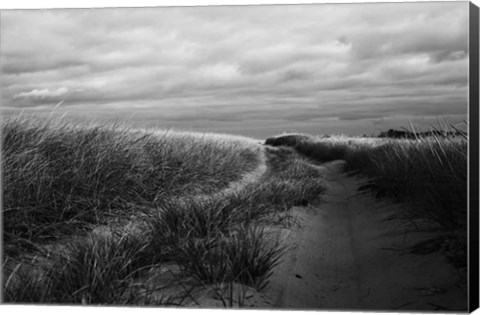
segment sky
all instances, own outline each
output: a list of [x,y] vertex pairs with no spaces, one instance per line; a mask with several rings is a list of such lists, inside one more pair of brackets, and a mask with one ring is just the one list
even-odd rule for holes
[[440,118],[456,123],[467,119],[468,79],[468,2],[391,3],[237,6],[31,10],[1,11],[1,93],[2,110],[5,115],[20,112],[41,116],[52,112],[66,114],[67,119],[99,119],[128,120],[139,126],[233,133],[262,138],[283,132],[304,132],[316,134],[375,134],[390,128],[408,127],[409,121],[425,127]]

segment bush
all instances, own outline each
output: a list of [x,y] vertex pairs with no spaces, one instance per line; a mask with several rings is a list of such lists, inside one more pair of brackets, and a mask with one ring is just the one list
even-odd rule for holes
[[265,145],[276,146],[287,146],[294,147],[299,144],[305,141],[310,141],[311,137],[306,135],[300,134],[285,134],[287,135],[282,135],[269,138],[266,139],[265,144]]

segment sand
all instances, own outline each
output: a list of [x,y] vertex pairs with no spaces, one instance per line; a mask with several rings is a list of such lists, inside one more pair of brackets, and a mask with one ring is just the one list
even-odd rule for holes
[[347,176],[343,171],[344,161],[336,161],[324,165],[325,174],[330,186],[322,204],[313,208],[296,208],[291,210],[298,216],[301,223],[300,228],[289,230],[284,229],[278,232],[284,244],[288,245],[289,250],[270,278],[270,284],[263,293],[273,302],[259,304],[258,307],[289,309],[370,310],[423,310],[466,311],[467,303],[466,278],[462,278],[461,273],[450,265],[442,254],[412,255],[405,249],[419,241],[433,236],[432,234],[422,233],[399,227],[399,222],[385,220],[398,211],[400,206],[386,201],[378,201],[369,193],[360,194],[357,190],[364,180],[359,177]]
[[[405,251],[410,246],[433,235],[399,228],[397,221],[385,221],[393,214],[398,213],[400,206],[384,200],[380,202],[369,193],[359,193],[358,188],[365,181],[360,177],[347,176],[343,171],[344,161],[335,161],[318,166],[324,173],[329,186],[327,193],[320,205],[309,207],[294,207],[289,211],[297,217],[299,224],[291,228],[272,227],[272,239],[278,240],[288,248],[279,265],[274,269],[268,286],[261,292],[239,284],[197,288],[182,299],[181,305],[192,308],[247,307],[260,309],[329,310],[395,310],[399,311],[416,310],[466,311],[467,301],[466,278],[461,278],[461,272],[450,265],[442,254],[414,255]],[[172,266],[152,270],[146,279],[159,289],[159,296],[153,295],[149,300],[162,300],[171,294],[184,292],[189,280],[179,281],[179,266]],[[267,170],[263,161],[256,169],[221,192],[227,194],[235,192],[263,176]],[[235,298],[231,305],[228,296]]]

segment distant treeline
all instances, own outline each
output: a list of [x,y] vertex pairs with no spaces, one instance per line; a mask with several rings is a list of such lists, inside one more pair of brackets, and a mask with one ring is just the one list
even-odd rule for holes
[[387,131],[382,132],[377,136],[380,138],[398,138],[413,139],[436,136],[437,137],[445,137],[460,136],[464,136],[466,132],[459,130],[453,130],[455,131],[449,130],[450,131],[444,130],[432,130],[424,132],[415,132],[407,130],[398,130],[390,129]]

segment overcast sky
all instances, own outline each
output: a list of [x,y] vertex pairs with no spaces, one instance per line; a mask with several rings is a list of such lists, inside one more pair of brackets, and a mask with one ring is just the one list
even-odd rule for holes
[[50,112],[59,102],[64,101],[56,110],[74,116],[83,114],[89,117],[130,118],[143,125],[186,129],[230,132],[261,137],[284,131],[299,131],[317,133],[376,133],[380,129],[399,127],[409,121],[429,123],[441,116],[455,122],[466,118],[468,83],[468,2],[432,3],[351,4],[278,6],[205,7],[2,11],[1,20],[1,43],[2,107],[6,113],[21,109],[36,113]]

